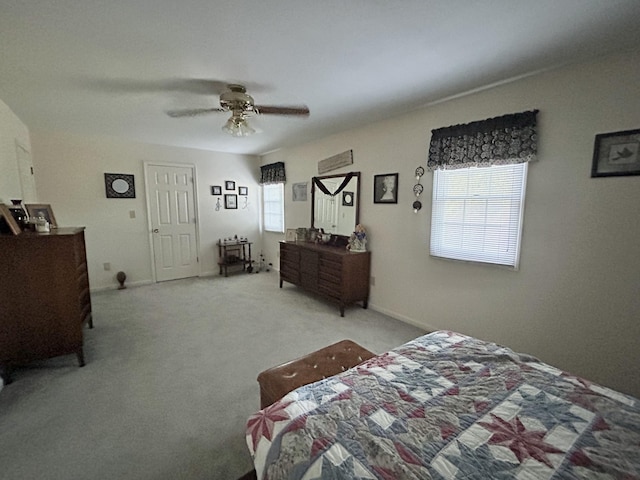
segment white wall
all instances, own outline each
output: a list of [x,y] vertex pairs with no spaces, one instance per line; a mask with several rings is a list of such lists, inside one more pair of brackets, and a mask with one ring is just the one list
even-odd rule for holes
[[[638,244],[640,237],[640,176],[590,179],[594,136],[598,133],[640,128],[640,52],[633,52],[542,74],[447,102],[299,147],[274,152],[261,159],[263,164],[284,160],[287,169],[286,228],[310,225],[311,202],[291,203],[291,184],[317,176],[317,161],[353,148],[354,165],[334,172],[362,171],[360,219],[368,231],[375,285],[371,287],[370,307],[425,328],[452,329],[528,352],[560,368],[640,397],[640,259]],[[411,209],[415,167],[425,165],[431,129],[537,108],[539,124],[539,162],[530,164],[525,211],[520,271],[430,258],[428,248],[432,186],[432,174],[424,175],[423,209],[416,215]],[[399,204],[373,204],[373,174],[399,172]],[[277,242],[283,236],[270,234],[263,237],[265,253],[277,263]]]
[[[40,203],[50,203],[60,226],[85,226],[89,274],[91,289],[115,288],[118,284],[114,276],[122,269],[127,275],[127,285],[152,282],[151,252],[144,182],[144,162],[195,165],[197,181],[196,189],[199,220],[198,231],[200,243],[200,275],[218,274],[216,240],[233,235],[246,236],[257,242],[254,250],[259,252],[259,170],[257,157],[136,143],[105,137],[78,136],[66,134],[31,132],[35,170]],[[211,195],[210,185],[224,185],[224,180],[234,180],[237,186],[249,186],[249,207],[242,210],[243,201],[239,199],[238,210],[215,210],[216,197]],[[135,174],[136,199],[108,199],[105,194],[104,173]],[[111,271],[104,271],[103,263],[111,263]],[[135,211],[135,218],[130,218],[130,211]]]
[[16,145],[16,141],[28,150],[31,148],[28,128],[10,109],[1,99],[0,102],[0,203],[11,204],[10,199],[21,199],[34,202],[38,199],[34,198],[23,198],[19,175]]

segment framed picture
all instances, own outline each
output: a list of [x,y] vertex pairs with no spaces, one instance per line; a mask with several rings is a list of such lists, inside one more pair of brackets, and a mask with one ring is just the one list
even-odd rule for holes
[[374,175],[374,203],[385,203],[398,204],[398,173],[390,173],[386,174]]
[[226,194],[224,195],[225,203],[225,208],[228,209],[236,209],[238,208],[237,201],[237,195],[235,194]]
[[4,204],[0,204],[0,234],[10,234],[17,235],[21,233],[21,228],[11,213],[8,207]]
[[211,186],[211,195],[221,195],[222,193],[222,187],[220,186]]
[[298,183],[294,183],[292,186],[292,201],[307,201],[307,197],[308,183],[306,182],[302,182]]
[[295,242],[296,240],[297,232],[295,228],[288,228],[290,229],[286,229],[286,231],[285,240],[288,242]]
[[632,130],[600,134],[595,136],[594,150],[591,177],[623,176],[630,175],[640,175],[640,129]]
[[350,206],[350,207],[354,206],[354,192],[344,191],[342,193],[342,205],[345,206]]
[[236,187],[235,182],[236,181],[225,181],[225,190],[235,190]]
[[106,197],[109,198],[135,198],[135,190],[134,175],[130,174],[126,174],[104,173]]
[[248,195],[248,187],[240,186],[238,188],[238,194],[241,195],[245,196]]
[[25,207],[29,216],[37,218],[42,217],[49,222],[51,228],[55,228],[58,226],[52,209],[49,204],[25,204]]

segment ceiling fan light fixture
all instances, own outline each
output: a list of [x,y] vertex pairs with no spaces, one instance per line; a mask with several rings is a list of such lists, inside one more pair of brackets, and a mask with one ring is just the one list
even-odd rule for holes
[[251,135],[257,132],[247,123],[246,119],[241,116],[232,116],[221,129],[226,132],[235,137],[243,137]]

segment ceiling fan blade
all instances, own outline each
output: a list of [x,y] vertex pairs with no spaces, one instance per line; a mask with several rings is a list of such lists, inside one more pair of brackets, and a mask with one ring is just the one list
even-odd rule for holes
[[277,106],[255,105],[254,107],[258,112],[260,114],[268,114],[291,115],[297,115],[308,116],[310,112],[307,106]]
[[[78,87],[90,89],[94,91],[109,93],[134,94],[148,94],[170,92],[184,93],[198,95],[219,95],[228,89],[229,81],[201,78],[182,78],[178,77],[152,80],[146,79],[122,78],[100,78],[89,76],[85,76],[74,80]],[[266,86],[256,83],[245,83],[244,86],[254,91],[264,91]]]
[[217,108],[201,108],[191,109],[171,110],[166,112],[168,116],[173,118],[188,117],[192,117],[218,112],[222,112],[226,111],[219,107]]

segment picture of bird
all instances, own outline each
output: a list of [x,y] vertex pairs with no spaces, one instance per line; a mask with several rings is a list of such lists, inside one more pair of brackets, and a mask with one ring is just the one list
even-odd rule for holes
[[638,143],[627,143],[623,144],[613,145],[610,150],[609,158],[609,162],[618,164],[623,163],[633,163],[637,161],[638,149]]

